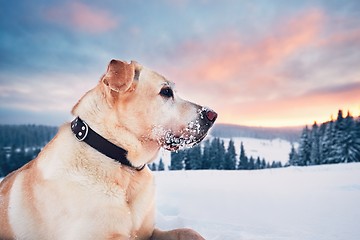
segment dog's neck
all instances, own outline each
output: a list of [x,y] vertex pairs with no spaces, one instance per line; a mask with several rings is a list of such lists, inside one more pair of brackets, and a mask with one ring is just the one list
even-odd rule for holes
[[94,131],[109,141],[127,151],[127,158],[133,166],[141,166],[150,162],[156,157],[160,147],[157,141],[151,140],[143,136],[138,136],[127,128],[119,123],[117,113],[110,108],[98,87],[85,94],[74,107],[72,113],[76,116],[78,116],[89,124]]
[[106,139],[96,132],[84,121],[81,118],[77,117],[71,122],[71,129],[74,135],[80,142],[84,142],[99,152],[108,157],[120,163],[125,166],[132,168],[134,170],[141,171],[145,166],[145,164],[141,166],[133,166],[127,158],[127,151],[124,149],[114,144]]

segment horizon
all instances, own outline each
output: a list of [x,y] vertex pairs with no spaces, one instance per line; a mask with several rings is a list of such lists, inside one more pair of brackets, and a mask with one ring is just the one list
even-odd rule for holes
[[185,99],[214,109],[219,115],[217,123],[254,127],[297,127],[330,121],[341,108],[345,115],[348,110],[355,117],[360,116],[360,20],[358,16],[360,2],[355,0],[345,1],[268,1],[264,0],[248,1],[227,0],[220,3],[212,0],[194,2],[186,0],[158,0],[147,4],[138,1],[126,2],[111,0],[104,2],[93,1],[48,0],[35,3],[2,1],[0,11],[0,124],[37,124],[57,126],[72,120],[71,109],[82,95],[96,85],[111,59],[134,60],[175,82],[178,93]]
[[[303,128],[306,126],[313,126],[315,123],[319,125],[332,121],[336,121],[336,119],[333,114],[331,117],[327,120],[320,122],[315,120],[312,123],[300,125],[282,126],[271,126],[251,125],[244,125],[233,123],[224,123],[220,122],[220,123],[215,122],[214,126],[217,125],[233,126],[238,127],[254,128],[275,129],[298,129]],[[69,118],[69,120],[58,125],[54,124],[53,125],[33,122],[15,123],[1,123],[0,121],[0,125],[34,125],[52,127],[60,127],[64,124],[71,122],[73,119]],[[354,115],[349,111],[344,111],[340,108],[338,111],[342,110],[342,115],[344,119],[348,114],[352,117],[356,119],[360,119],[360,115]],[[335,115],[338,116],[338,114]]]

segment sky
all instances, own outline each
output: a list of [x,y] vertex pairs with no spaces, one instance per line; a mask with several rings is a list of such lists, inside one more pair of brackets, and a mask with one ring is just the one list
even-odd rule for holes
[[71,0],[6,1],[0,0],[0,124],[17,124],[30,123],[52,125],[59,125],[71,119],[70,109],[84,93],[96,85],[111,59],[134,60],[156,71],[175,83],[178,94],[184,98],[214,109],[219,115],[217,122],[253,126],[296,126],[327,121],[336,116],[339,109],[356,116],[360,116],[360,0],[339,1],[333,0],[314,1],[258,0],[225,0],[221,1],[203,0],[199,1],[181,0],[128,1],[122,0],[83,1]]

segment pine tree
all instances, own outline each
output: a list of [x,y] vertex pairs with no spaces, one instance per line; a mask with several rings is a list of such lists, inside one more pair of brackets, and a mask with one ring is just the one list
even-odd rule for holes
[[346,130],[346,124],[345,119],[344,119],[342,110],[339,110],[338,113],[337,119],[334,126],[335,130],[335,137],[334,142],[335,154],[333,159],[333,163],[336,163],[345,162],[346,140],[345,136],[346,134],[345,128]]
[[211,163],[210,155],[211,153],[211,145],[209,140],[206,140],[204,143],[202,158],[202,165],[201,169],[210,169]]
[[335,133],[334,122],[333,120],[327,123],[324,123],[325,127],[324,134],[323,136],[320,136],[320,146],[321,164],[324,164],[335,163],[336,154],[335,147]]
[[309,165],[311,161],[310,162],[311,147],[312,143],[310,141],[309,134],[309,130],[307,125],[303,130],[300,140],[299,153],[298,157],[299,159],[298,163],[299,163],[300,166],[305,166]]
[[200,145],[197,145],[187,150],[187,158],[189,159],[190,165],[187,169],[186,167],[187,170],[191,169],[194,170],[201,169],[203,164],[202,163],[201,149]]
[[210,158],[210,168],[208,169],[218,169],[219,164],[218,157],[218,148],[220,144],[220,140],[219,138],[215,138],[211,141],[210,146],[210,152],[209,150],[210,155],[209,160]]
[[243,170],[248,169],[248,159],[245,153],[245,151],[244,147],[243,142],[241,142],[240,149],[239,161],[238,168],[236,169]]
[[149,168],[153,171],[157,171],[157,167],[156,163],[153,162],[153,163],[149,165]]
[[165,169],[165,167],[162,159],[161,157],[158,165],[158,171],[164,171]]
[[254,170],[255,168],[255,161],[253,157],[251,156],[249,160],[248,167],[247,169],[250,170]]
[[266,167],[266,162],[264,158],[263,158],[261,162],[261,169],[265,169]]
[[353,138],[352,139],[353,143],[353,147],[351,149],[351,160],[355,162],[360,162],[360,115],[355,122],[354,125],[354,127],[352,133]]
[[358,160],[359,159],[360,149],[359,138],[357,137],[356,128],[356,123],[354,119],[351,115],[349,111],[344,121],[344,127],[343,131],[344,135],[341,140],[342,152],[343,156],[342,157],[341,162],[354,162]]
[[186,154],[184,150],[180,150],[182,151],[175,152],[171,152],[171,163],[170,170],[183,170],[184,168],[184,164],[185,154]]
[[270,168],[275,168],[276,166],[276,164],[274,160],[270,166]]
[[210,169],[223,169],[225,156],[225,151],[224,142],[218,138],[214,138],[211,143],[210,156]]
[[321,161],[320,156],[320,142],[319,129],[317,123],[315,122],[312,127],[312,129],[310,133],[311,151],[310,154],[310,164],[312,165],[316,165],[320,164]]
[[262,167],[261,166],[261,162],[260,157],[257,157],[255,164],[255,169],[261,169]]
[[217,169],[221,170],[225,169],[225,161],[226,149],[225,151],[224,141],[222,140],[220,140],[218,147],[218,163],[219,161],[218,167]]
[[289,165],[294,166],[298,166],[299,164],[298,155],[296,151],[293,142],[291,145],[291,152],[289,154]]
[[192,170],[191,153],[190,149],[186,149],[182,151],[184,152],[184,157],[183,159],[185,170]]
[[229,143],[225,156],[224,165],[224,169],[227,170],[234,170],[236,167],[236,155],[235,148],[233,140],[230,140]]

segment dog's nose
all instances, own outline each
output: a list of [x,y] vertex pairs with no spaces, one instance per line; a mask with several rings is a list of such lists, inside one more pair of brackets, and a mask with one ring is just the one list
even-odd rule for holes
[[216,118],[217,118],[218,114],[212,110],[208,109],[206,112],[206,114],[205,114],[207,119],[211,122],[215,122]]

